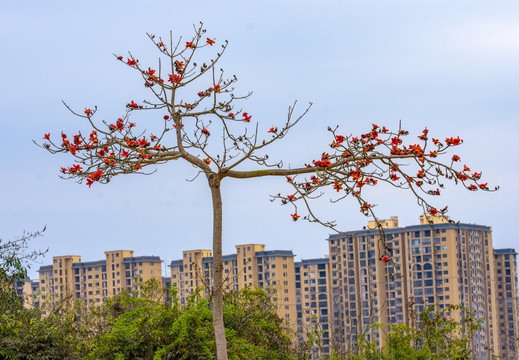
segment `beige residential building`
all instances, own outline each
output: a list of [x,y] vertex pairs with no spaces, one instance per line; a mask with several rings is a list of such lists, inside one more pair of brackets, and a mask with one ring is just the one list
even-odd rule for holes
[[[238,290],[247,287],[253,287],[265,289],[272,292],[272,298],[277,303],[278,313],[288,323],[295,323],[296,319],[295,294],[295,279],[294,256],[293,251],[281,250],[274,250],[266,251],[264,245],[258,244],[236,245],[236,253],[223,256],[225,290]],[[212,251],[208,250],[184,250],[182,259],[172,261],[170,265],[171,273],[171,285],[176,288],[181,305],[185,304],[188,297],[199,288],[208,293],[209,289],[215,289],[212,281],[213,267]]]
[[63,300],[82,301],[85,306],[96,307],[110,296],[114,295],[124,290],[138,290],[139,284],[153,278],[162,283],[161,259],[156,256],[146,256],[134,257],[132,250],[105,251],[105,260],[82,262],[80,256],[63,256],[53,257],[53,265],[41,266],[39,270],[39,305],[43,307],[44,314]]
[[[380,220],[385,230],[383,235],[371,221],[366,229],[329,236],[330,261],[333,299],[333,329],[344,336],[345,347],[353,346],[360,336],[376,341],[381,347],[384,342],[384,327],[370,330],[368,326],[373,323],[389,324],[410,323],[410,305],[416,312],[420,312],[433,303],[440,311],[449,305],[462,305],[483,321],[481,328],[475,335],[471,345],[477,359],[491,359],[492,351],[499,344],[494,327],[496,320],[496,308],[494,274],[494,263],[491,228],[487,226],[451,223],[439,217],[420,218],[420,225],[399,227],[397,217],[387,220]],[[462,320],[462,314],[450,314],[457,320]],[[390,258],[385,262],[381,260],[386,255]],[[381,237],[386,236],[385,245]]]

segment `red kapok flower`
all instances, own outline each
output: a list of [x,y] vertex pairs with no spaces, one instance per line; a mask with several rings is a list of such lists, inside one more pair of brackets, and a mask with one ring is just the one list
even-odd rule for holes
[[397,176],[396,173],[392,173],[390,177],[391,179],[395,181],[400,179],[401,178]]
[[210,45],[211,47],[215,42],[215,41],[209,38],[206,38],[206,43]]
[[134,66],[136,65],[136,61],[132,59],[127,58],[129,59],[127,59],[127,64],[130,66]]
[[391,258],[387,255],[383,256],[381,259],[380,257],[380,261],[384,262],[388,262],[390,259]]
[[202,134],[203,134],[207,136],[211,135],[210,134],[209,129],[208,131],[205,127],[203,130],[202,128],[202,132],[201,130]]
[[296,213],[292,214],[291,215],[293,219],[293,221],[296,221],[301,217]]
[[211,160],[208,156],[207,158],[202,160],[208,165],[211,163]]
[[180,75],[174,74],[176,75],[173,75],[169,74],[168,77],[168,81],[172,83],[174,82],[177,83],[180,81]]
[[133,109],[139,108],[139,105],[137,104],[132,100],[128,105],[127,103],[127,106]]
[[242,120],[245,122],[250,122],[250,121],[252,117],[251,115],[250,115],[246,112],[245,112],[242,114],[244,119]]
[[452,138],[454,137],[448,138],[447,137],[445,141],[448,145],[457,146],[455,145],[460,145],[462,141],[459,137],[455,138]]
[[46,135],[45,133],[43,139],[48,140],[50,140],[50,133],[47,133]]
[[164,118],[164,120],[168,120],[169,119],[169,115],[165,115]]
[[89,116],[93,113],[91,109],[86,109],[84,112],[85,114]]
[[193,42],[186,42],[186,48],[195,48],[195,46]]
[[278,129],[277,127],[273,127],[271,128],[266,132],[271,133],[277,133]]
[[430,208],[428,212],[432,215],[434,215],[438,214],[438,210],[435,208]]
[[402,141],[401,139],[397,137],[393,137],[391,140],[391,145],[397,145],[403,142]]

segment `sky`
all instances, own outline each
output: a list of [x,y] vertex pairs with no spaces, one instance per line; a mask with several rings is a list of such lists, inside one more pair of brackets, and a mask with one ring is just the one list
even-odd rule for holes
[[[159,166],[153,175],[119,175],[106,185],[87,186],[59,178],[59,168],[73,160],[63,155],[52,155],[34,145],[45,134],[89,129],[63,106],[62,101],[77,109],[98,107],[100,118],[116,119],[130,100],[142,100],[146,94],[138,75],[113,59],[113,54],[135,54],[144,66],[155,66],[157,55],[146,34],[190,38],[196,25],[203,21],[209,37],[230,43],[220,66],[229,74],[238,75],[238,90],[254,94],[242,105],[264,129],[284,122],[288,107],[297,100],[297,113],[313,102],[310,112],[269,155],[295,168],[329,150],[330,137],[326,127],[339,125],[343,135],[367,133],[373,123],[395,128],[400,124],[417,136],[426,126],[433,138],[461,137],[465,143],[455,151],[470,168],[483,171],[484,182],[500,186],[499,192],[471,192],[450,185],[433,204],[450,206],[448,216],[457,221],[492,226],[494,247],[517,247],[517,231],[513,226],[517,218],[519,165],[516,132],[519,113],[519,3],[515,1],[218,1],[181,2],[177,1],[70,1],[30,2],[3,1],[0,15],[2,84],[0,88],[0,149],[3,155],[0,182],[0,238],[4,241],[47,226],[44,236],[30,242],[33,249],[48,249],[47,255],[32,265],[29,275],[34,278],[40,265],[50,264],[54,255],[81,255],[84,262],[103,259],[105,250],[132,249],[136,255],[158,255],[167,263],[182,256],[183,249],[211,249],[212,214],[210,192],[203,178],[188,182],[197,172],[179,161]],[[269,195],[289,190],[283,178],[242,180],[226,180],[222,185],[224,212],[224,253],[232,253],[236,244],[261,243],[268,249],[290,249],[299,260],[327,255],[330,230],[319,225],[290,220],[291,209],[269,201]],[[380,219],[398,215],[401,226],[417,224],[421,209],[410,194],[381,187],[368,194]],[[326,218],[336,220],[340,229],[347,231],[362,228],[368,220],[351,200],[337,204],[319,203],[315,209]]]

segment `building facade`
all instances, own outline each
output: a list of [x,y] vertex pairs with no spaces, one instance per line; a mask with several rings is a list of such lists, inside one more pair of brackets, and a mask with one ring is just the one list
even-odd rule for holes
[[[494,262],[491,227],[471,224],[453,224],[439,217],[421,217],[419,225],[399,227],[397,217],[382,221],[383,233],[371,221],[366,229],[329,236],[331,284],[331,291],[334,297],[333,328],[344,336],[345,347],[352,347],[360,336],[377,342],[381,347],[384,343],[384,326],[372,330],[369,325],[377,322],[383,325],[402,323],[410,324],[412,314],[422,312],[428,305],[435,305],[440,311],[450,305],[461,305],[473,313],[476,319],[482,319],[481,329],[476,332],[471,345],[477,359],[491,359],[491,351],[499,345],[495,330],[496,318],[496,304],[494,274]],[[453,320],[463,321],[463,314],[452,313]],[[381,261],[386,254],[390,260]]]
[[306,259],[295,263],[295,287],[296,291],[297,331],[299,341],[303,343],[308,341],[313,340],[312,348],[310,356],[316,359],[321,359],[327,357],[330,353],[330,346],[335,346],[336,338],[330,338],[330,320],[332,305],[331,300],[329,264],[329,258],[310,259]]
[[519,304],[518,300],[517,263],[517,252],[513,249],[494,249],[494,256],[495,274],[496,286],[497,318],[496,327],[499,344],[495,352],[496,354],[501,356],[501,359],[506,360],[519,359],[519,355],[517,343],[519,336],[519,318],[518,314]]
[[[295,325],[296,321],[295,278],[294,256],[293,252],[288,250],[265,250],[265,245],[259,244],[244,244],[236,246],[236,253],[223,256],[224,270],[224,284],[225,290],[238,290],[248,287],[253,287],[263,289],[271,293],[272,298],[276,303],[279,315],[284,319],[287,324]],[[213,270],[212,250],[190,250],[183,252],[182,259],[172,261],[170,265],[171,273],[171,285],[176,288],[181,305],[185,304],[188,297],[199,289],[208,293],[209,289],[214,290],[214,284],[212,280]]]
[[105,259],[97,261],[82,262],[80,256],[63,256],[53,257],[52,265],[41,266],[39,270],[38,293],[37,298],[38,304],[42,309],[44,315],[62,301],[81,301],[86,307],[97,307],[109,297],[119,293],[124,290],[134,291],[139,289],[139,284],[153,278],[162,284],[162,260],[157,256],[146,256],[134,257],[133,251],[129,250],[105,251]]

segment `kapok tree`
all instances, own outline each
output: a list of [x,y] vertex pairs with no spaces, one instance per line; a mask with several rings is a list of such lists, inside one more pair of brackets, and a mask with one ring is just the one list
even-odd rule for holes
[[[427,129],[407,145],[403,143],[409,133],[403,129],[392,130],[373,124],[366,133],[358,136],[346,136],[337,128],[328,128],[331,134],[329,150],[303,166],[290,168],[284,167],[282,161],[272,161],[266,150],[273,143],[284,138],[308,111],[311,104],[297,116],[294,112],[294,105],[289,107],[287,120],[279,124],[253,124],[253,115],[238,106],[239,102],[251,94],[235,95],[236,76],[225,78],[223,70],[217,70],[216,65],[228,47],[225,41],[213,59],[199,58],[215,46],[215,39],[207,37],[201,24],[187,42],[180,40],[174,42],[171,35],[167,45],[162,38],[147,34],[159,53],[159,60],[156,67],[143,66],[130,52],[126,57],[115,55],[116,59],[142,76],[143,85],[150,91],[150,98],[142,101],[130,100],[123,114],[112,121],[99,121],[96,117],[96,107],[77,111],[64,104],[76,117],[83,118],[89,129],[70,136],[62,132],[54,141],[48,132],[41,146],[53,154],[63,153],[72,157],[74,162],[61,168],[61,177],[74,179],[89,186],[99,183],[108,183],[115,175],[151,173],[155,166],[175,160],[188,162],[205,176],[212,195],[213,217],[213,246],[214,288],[211,293],[214,330],[218,360],[227,359],[227,348],[223,319],[222,208],[221,182],[226,178],[244,179],[271,176],[284,177],[292,187],[290,193],[274,195],[272,199],[291,206],[290,217],[293,221],[302,219],[334,228],[335,222],[321,220],[310,207],[312,199],[331,192],[333,203],[352,196],[358,202],[361,212],[376,219],[372,203],[365,199],[365,191],[383,182],[412,192],[425,213],[435,215],[445,214],[446,208],[439,210],[427,201],[429,196],[438,196],[447,181],[463,186],[469,190],[490,190],[486,183],[480,183],[481,172],[472,172],[468,166],[461,166],[460,156],[447,154],[463,141],[458,137],[447,138],[443,141],[430,137]],[[151,111],[146,126],[150,129],[152,119],[155,127],[150,130],[143,129],[130,119],[135,112]],[[382,235],[377,254],[380,261],[392,263],[390,253]]]

